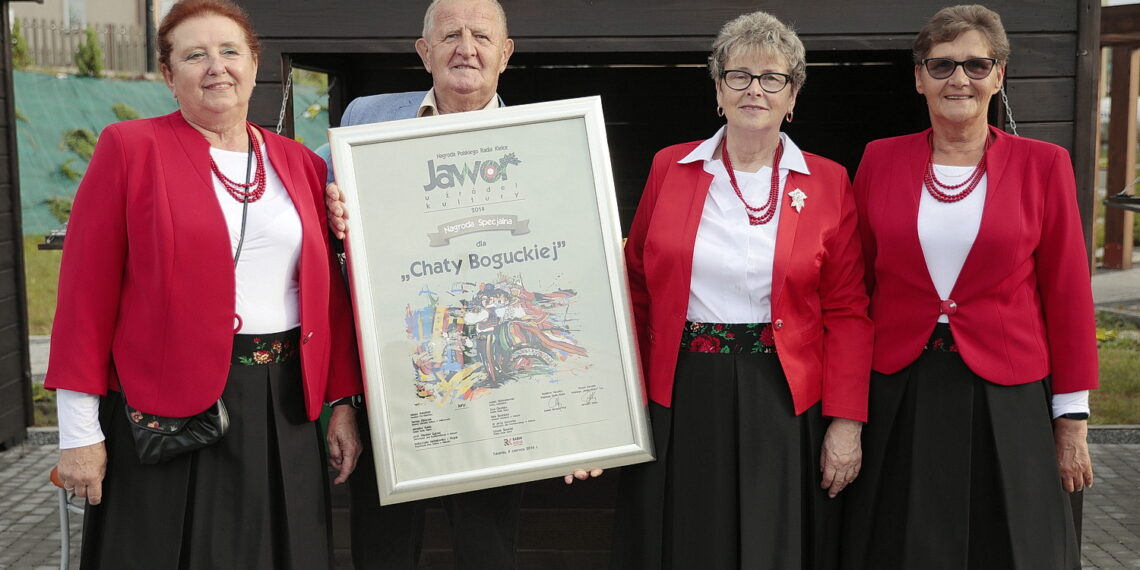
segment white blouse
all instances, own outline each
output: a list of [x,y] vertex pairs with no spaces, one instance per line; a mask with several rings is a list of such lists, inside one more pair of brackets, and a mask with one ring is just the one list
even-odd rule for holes
[[[920,190],[920,201],[918,217],[918,233],[927,268],[939,297],[943,300],[951,299],[954,286],[979,232],[987,190],[988,176],[984,175],[971,194],[957,202],[941,202],[934,198],[923,186]],[[1089,413],[1089,394],[1087,390],[1055,395],[1052,399],[1052,414],[1054,418],[1066,413]],[[961,184],[975,171],[973,166],[952,166],[935,164],[934,168],[937,179],[949,185]],[[950,316],[942,313],[938,320],[943,323],[950,323]],[[942,189],[945,194],[955,195],[966,188],[954,190]]]
[[[987,176],[983,175],[982,179],[970,195],[957,202],[941,202],[934,198],[924,187],[921,191],[918,218],[918,235],[928,270],[941,300],[951,299],[951,292],[977,236],[980,226],[987,188]],[[971,166],[947,166],[933,165],[938,179],[951,185],[962,183],[974,173],[975,168]],[[949,323],[948,315],[941,314],[938,322]],[[965,188],[943,192],[955,195]]]
[[[779,184],[775,216],[766,224],[751,226],[745,208],[732,186],[722,160],[713,158],[726,131],[723,126],[715,135],[701,144],[679,162],[684,163],[704,161],[704,170],[714,177],[704,205],[694,247],[689,301],[686,318],[694,322],[731,323],[759,323],[772,321],[771,296],[773,267],[780,207],[785,199],[784,184],[790,170],[809,174],[802,152],[786,134],[780,134],[784,149],[778,168]],[[772,169],[766,166],[755,172],[734,171],[740,190],[749,205],[761,208],[770,196]]]
[[[241,334],[260,334],[286,331],[299,326],[298,267],[301,245],[301,224],[299,215],[279,177],[271,167],[263,144],[261,150],[267,170],[266,192],[260,199],[249,204],[244,242],[236,269],[235,308],[242,321]],[[213,177],[215,194],[224,214],[231,238],[231,251],[236,251],[240,234],[243,204],[229,194],[217,178]],[[245,181],[247,160],[247,152],[235,152],[211,148],[211,154],[223,174],[233,181]]]

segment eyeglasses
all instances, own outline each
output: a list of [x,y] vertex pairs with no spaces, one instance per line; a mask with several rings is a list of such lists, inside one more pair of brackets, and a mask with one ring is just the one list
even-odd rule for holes
[[734,90],[741,91],[748,89],[753,80],[758,80],[762,90],[773,94],[782,91],[791,81],[791,75],[782,73],[769,72],[756,75],[740,70],[726,70],[721,73],[721,77],[726,86]]
[[921,60],[921,64],[925,67],[930,76],[935,79],[946,79],[953,75],[958,65],[962,67],[967,77],[977,80],[985,79],[990,75],[997,62],[996,58],[973,58],[963,61],[958,61],[947,58],[926,58]]

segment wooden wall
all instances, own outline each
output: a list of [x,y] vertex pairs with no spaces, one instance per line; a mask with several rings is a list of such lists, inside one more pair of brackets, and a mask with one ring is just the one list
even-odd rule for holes
[[[709,137],[722,122],[716,118],[713,86],[704,65],[713,37],[725,20],[762,7],[796,28],[808,51],[808,80],[797,102],[795,122],[786,128],[802,148],[838,160],[853,173],[867,141],[920,130],[929,125],[924,99],[915,93],[910,48],[914,35],[939,8],[950,3],[940,0],[772,0],[763,3],[734,0],[580,0],[542,1],[502,0],[517,49],[500,83],[500,92],[509,105],[595,94],[602,96],[620,212],[626,228],[636,206],[653,152],[667,144]],[[426,1],[364,0],[238,0],[249,12],[265,44],[251,118],[265,125],[276,124],[281,104],[283,72],[291,65],[329,71],[337,81],[331,92],[330,113],[334,126],[351,98],[368,94],[428,89],[430,81],[412,47],[420,33]],[[1097,118],[1096,79],[1099,68],[1099,0],[996,0],[985,3],[1002,15],[1013,47],[1006,89],[1020,134],[1061,144],[1072,152],[1087,240],[1091,241],[1094,170],[1093,135]],[[605,567],[616,486],[611,471],[601,485],[576,485],[573,491],[551,481],[527,484],[519,549],[521,567]],[[447,568],[448,546],[431,538],[446,535],[434,510],[423,561]],[[344,509],[337,510],[339,558],[347,558]],[[995,98],[990,121],[1004,126],[1008,119]],[[567,527],[589,531],[568,533]]]
[[[713,86],[702,66],[713,36],[726,20],[762,5],[738,0],[712,0],[704,2],[629,0],[566,0],[559,2],[503,0],[517,50],[499,85],[506,101],[513,104],[592,94],[603,96],[623,221],[629,222],[653,150],[668,144],[710,136],[715,128]],[[774,0],[761,6],[795,28],[809,50],[808,82],[797,105],[796,123],[787,129],[803,148],[834,158],[854,170],[866,141],[917,130],[928,124],[924,102],[915,94],[909,52],[913,36],[946,1],[848,0]],[[421,32],[424,2],[337,0],[316,3],[305,0],[238,0],[249,11],[265,46],[252,113],[256,121],[275,125],[281,101],[283,71],[289,64],[332,71],[337,79],[329,108],[335,125],[350,98],[373,93],[425,89],[431,84],[411,46]],[[1091,228],[1093,154],[1092,134],[1095,123],[1099,2],[1095,0],[1001,0],[986,3],[1002,15],[1013,49],[1006,86],[1019,134],[1058,143],[1073,152],[1087,228]],[[1007,117],[995,98],[993,121],[1004,126]]]
[[[708,136],[717,123],[712,114],[712,87],[700,65],[721,23],[760,4],[735,0],[697,2],[633,0],[565,0],[558,2],[503,0],[518,51],[502,81],[504,98],[519,103],[589,94],[602,94],[624,219],[636,202],[651,150],[675,142]],[[837,159],[853,169],[867,140],[924,127],[926,119],[922,102],[913,92],[908,52],[913,35],[945,1],[848,0],[774,0],[762,6],[797,29],[809,52],[810,69],[808,83],[797,107],[797,122],[788,129],[803,147]],[[350,98],[369,93],[427,88],[430,82],[412,52],[412,43],[420,34],[424,3],[388,0],[238,0],[249,11],[265,45],[251,118],[265,125],[276,124],[281,101],[283,71],[291,62],[338,72],[331,108],[334,120]],[[1094,166],[1092,134],[1095,128],[1099,5],[1097,0],[998,0],[986,4],[1002,14],[1014,48],[1006,85],[1020,134],[1058,143],[1073,152],[1087,236],[1091,226]],[[26,316],[10,55],[6,48],[0,61],[0,445],[22,439],[31,419]],[[1,0],[4,45],[8,45],[8,2]]]
[[[503,0],[518,51],[501,83],[503,96],[513,104],[600,93],[603,97],[623,222],[629,222],[652,151],[667,144],[709,136],[716,125],[711,85],[701,65],[719,25],[738,14],[761,7],[760,3],[737,0],[680,1],[676,0],[564,0],[557,2]],[[923,102],[913,91],[908,51],[913,36],[944,0],[844,0],[773,0],[761,6],[797,29],[809,52],[809,78],[797,107],[797,122],[787,129],[804,148],[837,159],[853,171],[867,140],[922,129],[927,122]],[[335,122],[350,98],[372,93],[426,88],[430,83],[411,47],[420,33],[425,2],[386,0],[238,0],[250,13],[265,45],[251,117],[264,125],[275,125],[281,105],[283,72],[291,63],[334,71],[337,80],[329,110]],[[1093,135],[1097,119],[1096,82],[1099,65],[1099,0],[998,0],[986,3],[1001,14],[1014,47],[1006,85],[1020,134],[1058,143],[1072,151],[1086,233],[1090,239],[1095,168]],[[0,63],[0,444],[21,438],[31,419],[26,318],[10,54],[5,48]],[[4,45],[8,45],[8,1],[1,0]],[[1005,125],[1004,113],[993,113],[994,122]]]
[[[556,3],[503,0],[519,56],[530,53],[579,55],[630,52],[692,52],[703,54],[721,24],[738,14],[759,8],[759,3],[734,0],[716,0],[705,2],[625,0],[568,0]],[[1100,3],[1093,0],[1005,0],[986,3],[1002,15],[1013,46],[1008,87],[1018,124],[1024,124],[1026,133],[1073,145],[1078,74],[1095,55],[1096,18]],[[424,2],[333,0],[317,3],[302,0],[242,0],[265,42],[266,51],[259,79],[266,100],[258,100],[260,116],[276,118],[276,104],[280,90],[281,67],[273,61],[282,54],[411,54],[413,41],[421,33]],[[854,4],[844,0],[775,0],[762,6],[796,28],[809,51],[907,51],[915,33],[936,10],[947,3],[940,1],[864,0]],[[341,77],[348,92],[354,92],[352,85],[370,78]],[[904,75],[897,79],[909,87],[909,78]],[[867,120],[891,120],[887,116]]]
[[[28,356],[28,337],[22,239],[20,219],[20,197],[17,167],[16,129],[12,82],[10,49],[5,47],[0,58],[0,449],[23,440],[26,434],[26,427],[32,424],[31,381]],[[0,38],[5,46],[10,46],[8,1],[0,1]]]

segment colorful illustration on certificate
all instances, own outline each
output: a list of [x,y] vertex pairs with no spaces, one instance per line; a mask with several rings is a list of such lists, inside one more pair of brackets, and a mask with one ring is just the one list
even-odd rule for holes
[[362,226],[349,255],[366,255],[371,291],[354,291],[359,313],[375,327],[376,362],[364,365],[380,371],[367,379],[380,384],[397,478],[408,480],[625,445],[634,440],[626,381],[632,367],[618,346],[629,317],[616,307],[624,291],[617,290],[606,267],[621,267],[616,222],[605,218],[600,203],[609,208],[613,196],[598,196],[584,121],[579,117],[474,131],[405,138],[351,149]]
[[544,293],[528,291],[519,276],[503,275],[493,283],[460,282],[443,294],[450,299],[442,302],[439,294],[425,289],[419,293],[427,297],[427,305],[407,311],[408,335],[416,344],[412,357],[416,371],[415,391],[418,397],[443,405],[485,397],[498,388],[512,382],[536,380],[555,381],[558,373],[588,366],[588,359],[570,359],[588,354],[573,337],[575,314],[571,312],[575,292],[567,288]]

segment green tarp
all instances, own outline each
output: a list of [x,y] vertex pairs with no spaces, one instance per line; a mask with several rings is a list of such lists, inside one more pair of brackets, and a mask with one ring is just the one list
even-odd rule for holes
[[[97,79],[68,75],[13,71],[14,83],[23,230],[24,235],[41,235],[61,225],[43,201],[56,197],[72,199],[79,182],[71,180],[62,171],[66,163],[71,170],[81,173],[86,170],[86,161],[67,147],[64,141],[66,133],[79,128],[87,129],[96,135],[107,125],[119,120],[112,108],[117,104],[127,105],[143,118],[166,114],[176,109],[176,103],[165,84],[160,81]],[[312,149],[326,142],[327,113],[323,110],[309,118],[305,112],[312,104],[323,109],[328,97],[320,95],[315,87],[300,85],[294,87],[296,136]]]

